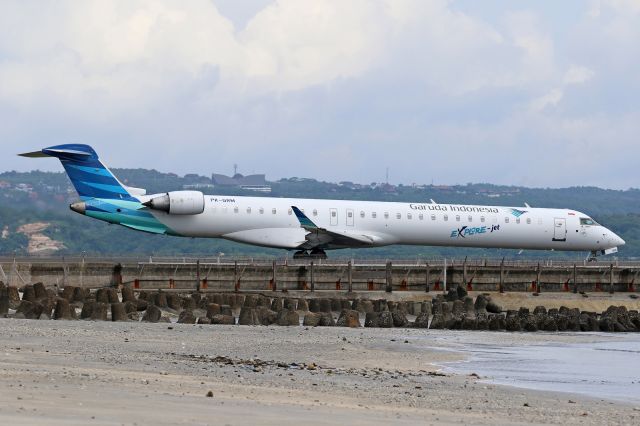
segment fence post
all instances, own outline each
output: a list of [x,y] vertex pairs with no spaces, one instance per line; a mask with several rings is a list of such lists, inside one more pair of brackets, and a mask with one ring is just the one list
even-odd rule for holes
[[464,287],[466,287],[468,283],[467,276],[467,258],[466,256],[463,262],[463,277]]
[[352,284],[352,262],[351,259],[348,263],[348,293],[352,293],[353,291]]
[[276,277],[276,260],[273,260],[272,267],[272,290],[275,291],[277,290]]
[[201,290],[200,265],[199,259],[197,259],[196,264],[196,277],[197,281],[196,290],[197,292],[201,292],[202,288]]
[[447,260],[445,256],[443,264],[443,293],[446,293],[447,291]]
[[430,267],[429,263],[426,263],[426,275],[425,292],[429,292],[430,274]]
[[610,283],[610,287],[609,291],[611,295],[612,294],[614,293],[614,265],[615,264],[611,263],[610,268],[610,275],[609,279]]
[[386,287],[385,291],[388,293],[392,293],[392,264],[389,260],[386,265]]
[[237,292],[239,291],[239,286],[238,267],[237,260],[234,260],[234,291]]
[[504,258],[503,258],[500,265],[500,269],[499,286],[499,291],[500,293],[504,293]]
[[310,274],[311,288],[311,292],[314,292],[315,290],[314,268],[314,263],[312,260],[310,263]]
[[575,295],[578,291],[577,274],[577,266],[574,262],[573,271],[573,292]]

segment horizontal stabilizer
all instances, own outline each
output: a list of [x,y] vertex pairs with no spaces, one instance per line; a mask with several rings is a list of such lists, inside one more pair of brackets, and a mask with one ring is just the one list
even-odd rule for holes
[[30,158],[39,158],[50,157],[50,155],[43,153],[45,152],[39,151],[33,151],[35,152],[30,152],[18,154],[20,156]]

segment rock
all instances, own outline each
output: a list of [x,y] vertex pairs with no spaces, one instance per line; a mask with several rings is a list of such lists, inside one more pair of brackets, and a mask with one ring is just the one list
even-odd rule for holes
[[148,322],[155,323],[159,322],[162,315],[161,311],[156,305],[150,304],[147,308],[143,316],[142,321],[144,322]]
[[226,325],[235,325],[235,319],[234,317],[230,315],[217,314],[211,317],[211,324]]
[[219,304],[215,303],[209,303],[207,307],[207,314],[206,314],[208,318],[212,318],[215,315],[221,314],[221,309]]
[[190,296],[194,301],[196,306],[199,306],[202,297],[201,293],[197,292],[193,292]]
[[548,316],[544,317],[543,325],[542,329],[545,331],[558,331],[558,327],[556,321],[555,316],[547,315]]
[[533,312],[536,315],[546,315],[547,313],[546,307],[538,305],[540,306],[536,306]]
[[260,325],[261,323],[259,318],[256,312],[256,308],[250,307],[246,305],[246,298],[245,301],[245,305],[241,308],[238,323],[240,325]]
[[124,302],[125,310],[127,314],[137,312],[137,301],[126,301],[128,302]]
[[53,318],[57,320],[68,320],[72,319],[71,315],[71,311],[70,307],[69,300],[65,298],[58,298],[55,308]]
[[388,305],[386,299],[379,299],[375,301],[374,302],[374,310],[375,312],[379,312],[388,311]]
[[256,308],[256,313],[259,320],[258,325],[270,325],[275,323],[277,319],[277,313],[262,305]]
[[282,310],[283,308],[283,302],[282,298],[274,298],[272,301],[271,306],[271,310],[278,312]]
[[25,285],[23,289],[23,293],[22,300],[25,301],[34,302],[36,301],[35,292],[33,285]]
[[340,310],[344,309],[351,310],[352,308],[351,301],[349,300],[343,299],[340,301],[340,305],[341,309]]
[[365,315],[365,327],[378,327],[379,325],[379,313],[377,312],[367,312]]
[[434,314],[429,328],[432,329],[444,329],[445,324],[444,317],[442,313],[438,313]]
[[211,319],[207,317],[198,317],[197,322],[197,324],[202,325],[210,325],[211,323]]
[[323,298],[319,299],[319,312],[330,313],[332,312],[331,304],[331,300],[327,298]]
[[243,307],[253,308],[257,307],[257,299],[255,295],[246,295],[244,301]]
[[396,327],[405,327],[409,325],[409,322],[404,312],[403,312],[399,310],[392,312],[393,326]]
[[128,318],[124,303],[119,302],[117,303],[112,303],[111,306],[111,311],[112,321],[126,321],[129,319]]
[[486,308],[488,303],[486,296],[482,294],[481,294],[476,297],[475,305],[474,305],[476,312],[486,312]]
[[142,290],[144,291],[140,291],[138,295],[138,300],[144,300],[148,301],[152,300],[152,298],[150,294],[146,291]]
[[416,328],[429,328],[429,315],[423,312],[422,312],[420,313],[419,313],[413,325]]
[[319,325],[320,319],[320,315],[316,314],[318,313],[309,312],[304,315],[303,321],[303,325],[306,326],[314,327]]
[[11,309],[17,309],[20,303],[20,297],[19,292],[17,287],[13,286],[7,286],[6,288],[8,299],[9,297],[9,305]]
[[314,298],[308,300],[309,311],[315,313],[320,312],[320,307],[319,300]]
[[533,314],[529,314],[526,318],[522,319],[521,322],[522,327],[525,331],[534,332],[538,331],[538,327],[537,325],[538,323],[537,316]]
[[1,290],[0,288],[0,317],[5,317],[8,313],[9,307],[10,309],[10,301],[7,293],[7,289],[6,288],[2,288]]
[[387,301],[387,310],[391,312],[395,312],[398,308],[398,302],[392,301]]
[[276,324],[282,326],[296,326],[300,325],[300,319],[296,311],[293,311],[285,309],[281,309],[278,313],[278,315],[276,320]]
[[297,310],[300,311],[306,312],[309,311],[309,306],[306,299],[302,298],[300,299],[298,299],[297,306]]
[[73,301],[73,300],[77,287],[69,285],[64,285],[66,286],[62,289],[61,296],[63,298],[64,298],[70,302]]
[[445,296],[445,300],[449,302],[454,302],[452,301],[458,300],[458,293],[456,289],[450,289]]
[[93,307],[91,314],[91,320],[98,321],[107,321],[108,311],[109,305],[108,303],[96,302]]
[[506,320],[505,329],[512,332],[517,331],[521,331],[521,324],[520,317],[517,315],[507,315]]
[[340,312],[342,309],[342,305],[341,300],[336,298],[331,298],[330,301],[331,311],[336,312]]
[[464,306],[464,302],[461,300],[455,300],[453,303],[452,310],[452,314],[457,317],[462,317],[465,313]]
[[475,314],[475,310],[474,303],[472,298],[468,296],[467,296],[462,299],[463,307],[464,312],[468,314]]
[[283,309],[287,309],[288,310],[293,311],[297,310],[297,300],[295,299],[289,298],[285,298],[283,301]]
[[375,312],[375,308],[374,303],[370,300],[361,300],[361,301],[358,306],[359,307],[358,311],[365,313]]
[[492,331],[496,331],[505,330],[506,326],[506,323],[504,319],[504,316],[500,314],[490,314],[488,317],[488,329]]
[[193,310],[197,309],[197,304],[195,300],[193,298],[189,297],[184,297],[182,298],[181,299],[181,308],[185,310],[193,311]]
[[106,288],[99,288],[96,292],[96,302],[101,303],[109,303],[109,298],[108,289]]
[[[478,327],[478,321],[475,315],[467,314],[462,319],[461,326],[460,328],[464,330],[476,330]],[[488,322],[487,324],[487,329],[488,327]]]
[[457,295],[457,299],[460,300],[461,300],[468,296],[468,292],[467,291],[463,286],[459,285],[456,289]]
[[83,304],[83,306],[81,312],[81,319],[90,319],[92,315],[94,307],[96,303],[95,301],[88,301]]
[[[168,306],[167,299],[167,295],[165,292],[159,291],[161,292],[156,293],[154,297],[154,303],[157,307],[162,308],[167,308]],[[194,301],[190,298],[186,298],[182,300],[188,300],[192,303],[189,306],[191,307]],[[194,309],[196,307],[194,306],[193,306]]]
[[336,323],[337,326],[355,328],[360,327],[359,312],[355,310],[349,310],[345,309],[342,310],[338,319]]
[[493,301],[491,300],[489,300],[486,306],[486,308],[487,312],[491,313],[498,314],[502,312],[502,307]]
[[136,300],[134,292],[132,288],[130,287],[123,287],[122,290],[122,301],[126,303],[127,302],[135,302]]
[[528,317],[530,313],[529,309],[524,307],[521,307],[518,311],[518,316],[522,319],[524,319]]
[[[166,295],[167,307],[175,311],[179,311],[182,309],[183,305],[183,301],[181,297],[177,294],[173,293],[170,293]],[[185,302],[187,305],[191,306],[194,304],[190,302]]]
[[38,319],[39,320],[50,320],[51,318],[47,315],[45,313],[41,313]]
[[23,299],[17,309],[15,314],[20,314],[26,319],[38,319],[42,312],[42,305],[34,301],[32,302],[28,300]]
[[142,312],[146,310],[148,308],[149,304],[146,300],[142,299],[138,299],[136,302],[138,312]]
[[221,305],[220,308],[221,312],[219,312],[223,315],[233,316],[233,314],[231,306],[227,305]]
[[428,315],[430,318],[432,311],[432,307],[431,303],[424,301],[426,302],[421,302],[421,306],[420,313],[424,313]]
[[45,287],[43,283],[41,282],[36,282],[33,286],[36,300],[40,300],[48,298],[48,295]]
[[177,322],[183,324],[195,324],[196,322],[196,318],[192,310],[184,310],[180,312],[179,317]]
[[319,325],[320,326],[335,326],[336,324],[334,319],[331,313],[323,312],[319,313],[320,316]]
[[90,290],[88,289],[83,288],[79,287],[74,288],[73,297],[73,302],[78,302],[82,303],[86,301],[90,295]]
[[394,326],[394,322],[392,313],[388,311],[384,311],[379,313],[378,322],[378,327],[385,328],[391,328]]
[[[488,330],[489,328],[489,314],[485,312],[478,312],[475,317],[475,329],[480,330]],[[491,314],[494,315],[496,314]]]
[[118,303],[120,302],[117,289],[113,288],[108,288],[107,291],[108,296],[109,300],[109,303],[114,304],[114,303]]

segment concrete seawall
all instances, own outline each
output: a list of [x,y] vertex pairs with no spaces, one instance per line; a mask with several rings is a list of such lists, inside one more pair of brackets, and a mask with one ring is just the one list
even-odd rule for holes
[[441,291],[460,285],[470,291],[543,292],[637,292],[637,281],[640,270],[640,262],[580,262],[509,262],[481,260],[467,261],[461,259],[424,261],[297,261],[194,259],[137,259],[133,258],[103,259],[74,258],[60,259],[19,258],[15,259],[0,259],[0,280],[9,285],[20,286],[41,281],[46,285],[63,287],[67,285],[96,288],[122,284],[140,289],[195,289],[221,291],[314,290],[353,291]]

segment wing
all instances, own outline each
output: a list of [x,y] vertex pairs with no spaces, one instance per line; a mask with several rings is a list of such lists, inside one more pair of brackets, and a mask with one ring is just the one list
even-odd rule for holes
[[300,248],[308,249],[317,248],[326,248],[330,246],[345,247],[353,247],[372,246],[378,238],[362,233],[343,230],[334,232],[319,227],[312,221],[296,206],[291,207],[300,223],[301,227],[307,231],[305,238],[306,242],[301,245]]

